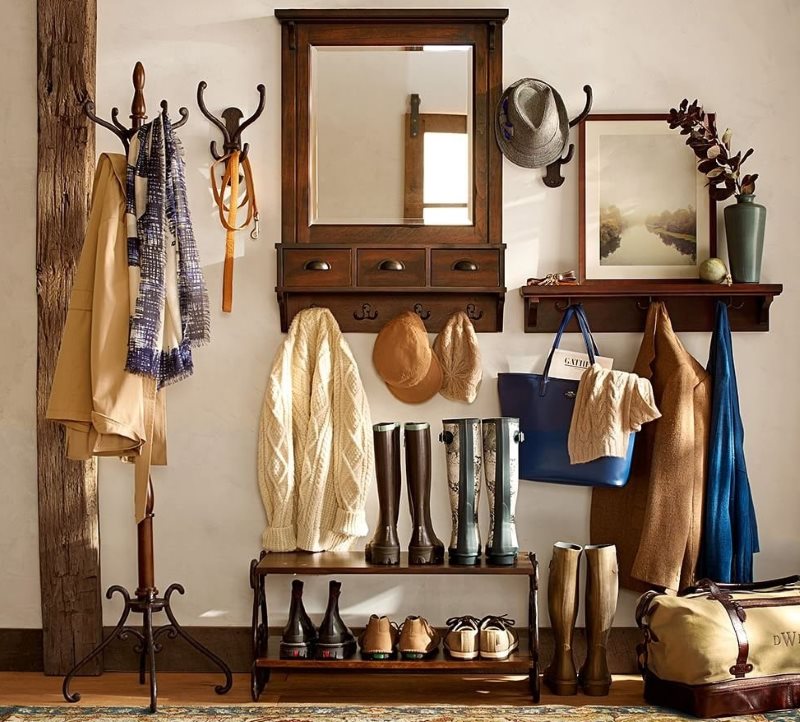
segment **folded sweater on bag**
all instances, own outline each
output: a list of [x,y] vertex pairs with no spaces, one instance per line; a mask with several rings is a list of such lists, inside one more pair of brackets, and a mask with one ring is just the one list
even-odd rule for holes
[[586,463],[602,457],[626,457],[630,434],[640,430],[642,425],[662,416],[656,406],[652,386],[649,380],[628,372],[604,369],[598,364],[594,364],[582,374],[579,384],[569,431],[568,448],[571,464]]

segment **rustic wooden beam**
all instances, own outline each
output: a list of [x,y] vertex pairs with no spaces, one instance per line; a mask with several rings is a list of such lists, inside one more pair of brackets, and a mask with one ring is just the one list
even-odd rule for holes
[[[102,640],[102,611],[100,591],[99,539],[96,463],[79,463],[66,460],[63,428],[44,419],[62,334],[74,272],[83,242],[88,213],[94,166],[94,126],[82,113],[82,100],[94,92],[96,52],[96,0],[38,0],[38,173],[36,271],[38,311],[37,410],[37,438],[40,570],[43,635],[43,665],[45,674],[63,674]],[[86,673],[101,673],[101,660],[87,667]]]

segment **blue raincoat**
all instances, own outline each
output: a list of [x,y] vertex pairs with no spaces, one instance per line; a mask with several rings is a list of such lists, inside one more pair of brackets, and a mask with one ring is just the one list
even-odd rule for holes
[[713,385],[708,468],[700,565],[704,576],[724,583],[745,583],[753,581],[753,556],[759,549],[756,515],[752,499],[744,453],[744,430],[740,412],[731,336],[726,303],[718,301],[707,369],[712,378]]

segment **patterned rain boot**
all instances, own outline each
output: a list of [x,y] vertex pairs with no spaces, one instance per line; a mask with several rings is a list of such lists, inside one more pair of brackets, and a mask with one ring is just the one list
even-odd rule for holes
[[483,458],[488,500],[490,525],[486,548],[487,561],[492,565],[508,566],[513,565],[517,559],[518,545],[515,522],[515,510],[519,484],[519,445],[524,438],[519,429],[519,419],[507,417],[483,419]]
[[443,420],[443,433],[438,437],[445,444],[446,452],[447,476],[452,518],[452,530],[448,553],[450,562],[459,565],[474,565],[480,562],[481,546],[478,522],[478,506],[480,494],[482,470],[481,443],[481,421],[476,418]]

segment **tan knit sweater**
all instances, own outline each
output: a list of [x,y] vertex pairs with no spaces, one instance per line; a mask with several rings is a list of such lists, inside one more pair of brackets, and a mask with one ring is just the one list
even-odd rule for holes
[[291,551],[299,548],[306,551],[347,550],[355,539],[369,533],[364,511],[368,489],[373,480],[374,461],[369,406],[353,355],[330,311],[321,307],[298,312],[274,359],[261,412],[258,451],[259,486],[268,521],[263,537],[263,547],[268,551]]
[[661,416],[655,404],[652,386],[649,380],[627,372],[603,369],[599,364],[593,364],[582,375],[579,384],[569,432],[568,447],[571,464],[584,463],[607,456],[624,458],[627,454],[630,433],[640,430],[642,425]]

